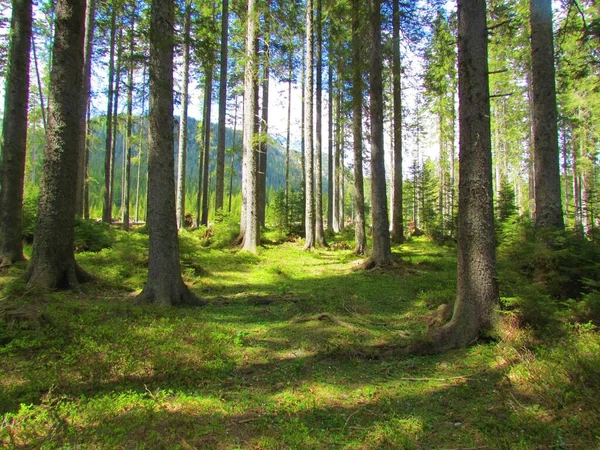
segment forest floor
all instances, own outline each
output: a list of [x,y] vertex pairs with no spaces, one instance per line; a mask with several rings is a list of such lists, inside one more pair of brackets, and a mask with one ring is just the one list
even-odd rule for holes
[[170,449],[333,449],[434,449],[537,448],[588,449],[600,447],[600,338],[594,325],[563,324],[560,334],[542,337],[523,327],[507,312],[499,332],[488,341],[433,357],[364,355],[356,349],[374,348],[421,336],[426,332],[426,316],[441,303],[452,302],[455,295],[456,250],[418,238],[393,249],[401,263],[392,270],[353,271],[359,261],[341,236],[332,248],[304,252],[300,242],[267,243],[256,256],[214,246],[216,237],[200,232],[182,232],[181,248],[184,279],[196,294],[210,302],[203,308],[167,308],[134,304],[132,296],[142,288],[146,276],[147,236],[141,232],[115,232],[111,248],[78,253],[77,261],[97,279],[82,286],[80,292],[32,292],[20,280],[24,264],[0,273],[0,448]]

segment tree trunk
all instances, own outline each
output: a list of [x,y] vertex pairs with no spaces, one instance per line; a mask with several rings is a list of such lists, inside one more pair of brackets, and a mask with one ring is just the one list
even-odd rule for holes
[[202,303],[186,287],[181,277],[175,203],[174,158],[173,149],[174,138],[173,121],[173,56],[174,38],[173,34],[174,12],[174,2],[170,0],[154,0],[151,5],[150,42],[150,103],[149,128],[150,144],[149,148],[148,215],[149,249],[148,280],[142,292],[138,297],[139,302],[150,302],[161,305],[185,305]]
[[552,22],[552,0],[530,0],[531,53],[532,57],[533,117],[533,124],[535,155],[535,170],[536,228],[564,229],[561,201],[556,99],[553,37]]
[[243,249],[256,254],[259,234],[258,224],[257,185],[257,152],[255,139],[256,115],[255,106],[257,102],[255,86],[258,78],[258,63],[256,54],[258,30],[258,24],[257,9],[255,0],[248,0],[247,9],[248,13],[246,47],[246,60],[244,76],[244,94],[245,98],[244,110],[243,145],[244,150],[243,171],[243,194],[245,198],[245,208],[241,219],[244,223],[243,238]]
[[85,3],[74,0],[57,0],[52,70],[50,76],[50,114],[48,118],[47,140],[45,150],[43,177],[41,183],[39,205],[34,237],[33,254],[25,276],[28,284],[50,289],[75,287],[89,277],[76,265],[74,254],[75,192],[77,181],[77,167],[80,151],[81,117],[84,109],[82,78],[84,62],[83,53],[85,13]]
[[492,173],[487,52],[486,8],[484,0],[458,0],[459,103],[460,150],[459,163],[458,287],[452,320],[441,328],[434,330],[427,351],[438,352],[470,344],[484,331],[493,326],[494,309],[498,308],[499,300],[495,269],[495,241],[492,196]]
[[370,0],[370,26],[371,36],[370,69],[370,110],[371,132],[371,201],[373,236],[373,250],[370,258],[373,263],[379,266],[388,265],[391,261],[391,255],[388,212],[387,205],[386,186],[384,156],[383,99],[382,64],[381,49],[381,0]]
[[288,106],[287,117],[286,140],[286,151],[285,174],[285,210],[286,224],[289,219],[289,184],[290,162],[290,143],[291,121],[292,90],[293,62],[293,54],[291,51],[289,55],[288,80]]
[[393,190],[392,217],[392,225],[391,238],[394,243],[399,244],[404,243],[403,202],[403,191],[402,152],[403,148],[402,143],[402,114],[401,91],[401,72],[400,49],[400,31],[399,0],[393,0],[393,14],[392,18],[393,26],[393,50],[392,73],[393,95]]
[[118,114],[121,80],[123,43],[123,35],[122,22],[119,26],[119,31],[117,49],[117,59],[114,97],[113,124],[111,158],[110,191],[110,197],[109,206],[111,221],[114,204],[115,191],[114,193],[116,162],[116,157],[117,143],[119,131],[119,118]]
[[332,52],[332,46],[330,43],[329,52],[328,77],[328,146],[328,194],[327,217],[327,229],[331,231],[333,230],[334,204],[334,172],[333,149],[333,73]]
[[362,108],[363,84],[362,79],[360,42],[363,38],[360,35],[360,2],[357,0],[353,0],[352,35],[352,40],[351,44],[352,48],[353,71],[352,90],[353,122],[352,128],[353,134],[354,164],[354,196],[355,212],[354,216],[355,228],[355,246],[354,253],[360,255],[366,254],[367,248],[365,225],[364,191],[363,178],[362,133]]
[[122,220],[124,230],[129,230],[130,214],[131,169],[131,160],[133,143],[132,140],[133,114],[133,96],[134,82],[133,78],[134,72],[134,35],[136,8],[135,2],[132,6],[131,16],[130,33],[129,63],[128,72],[127,123],[127,144],[125,150],[123,173],[124,173],[122,191]]
[[236,150],[237,123],[238,107],[238,98],[236,94],[235,101],[234,124],[232,142],[231,160],[230,167],[229,195],[228,209],[228,213],[231,214],[232,204],[232,194],[233,188],[234,170],[234,166]]
[[92,54],[95,19],[95,0],[87,0],[85,28],[84,53],[83,86],[84,110],[82,115],[80,124],[82,131],[79,149],[77,185],[76,192],[76,214],[80,216],[84,215],[84,187],[86,175],[86,168],[85,166],[87,150],[87,136],[86,121],[88,101],[91,85],[91,70]]
[[86,136],[85,141],[85,148],[84,177],[83,210],[83,216],[85,220],[89,220],[90,216],[90,196],[89,183],[90,161],[91,141],[91,137],[88,131],[91,127],[91,107],[90,102],[88,97],[87,119],[85,131]]
[[302,59],[301,82],[301,143],[300,153],[301,159],[301,182],[302,190],[301,188],[302,196],[302,229],[305,229],[306,225],[306,197],[305,193],[306,177],[306,160],[305,156],[306,150],[305,134],[306,112],[305,110],[306,106],[305,98],[306,84],[306,43],[304,40],[302,50]]
[[315,236],[314,185],[313,131],[313,85],[314,81],[313,68],[314,49],[313,28],[313,0],[307,0],[306,5],[306,50],[305,75],[306,79],[304,96],[305,104],[304,141],[305,139],[305,182],[304,186],[305,198],[305,242],[304,249],[310,249],[314,248],[315,242]]
[[136,179],[136,207],[135,218],[136,222],[139,222],[139,213],[140,205],[139,200],[140,196],[140,192],[141,164],[143,152],[142,153],[143,143],[143,138],[145,107],[146,79],[146,66],[144,65],[143,73],[142,78],[142,94],[141,115],[139,129],[140,136],[140,140],[138,154],[137,178]]
[[113,4],[111,15],[110,42],[110,46],[108,70],[108,89],[106,119],[105,156],[104,177],[104,191],[103,206],[102,223],[111,223],[112,219],[111,188],[112,136],[113,128],[112,124],[114,87],[114,63],[116,39],[116,25],[117,9]]
[[5,89],[5,98],[3,128],[3,139],[0,172],[0,267],[10,265],[14,262],[24,260],[22,240],[22,221],[23,195],[27,140],[28,113],[30,51],[32,30],[32,0],[12,0],[11,35]]
[[316,32],[317,36],[316,75],[316,114],[315,171],[316,182],[315,183],[315,244],[321,246],[326,246],[323,222],[323,204],[322,171],[322,17],[322,0],[317,0],[316,22],[317,28]]
[[258,205],[259,223],[263,228],[265,225],[266,199],[266,185],[267,167],[268,145],[269,89],[270,49],[270,30],[269,25],[270,21],[269,16],[270,4],[270,0],[266,1],[266,10],[264,16],[264,34],[263,61],[262,100],[260,125],[261,133],[261,137],[259,146],[258,161]]
[[191,5],[189,1],[186,1],[185,6],[183,29],[183,69],[182,92],[182,104],[179,124],[178,157],[177,188],[176,207],[177,225],[178,229],[184,228],[185,218],[186,176],[187,142],[188,127],[189,81],[190,51],[190,33]]
[[229,4],[228,0],[223,0],[222,7],[221,35],[220,70],[219,93],[218,141],[217,146],[216,179],[215,196],[215,210],[218,216],[219,211],[223,209],[225,167],[225,145],[226,127],[227,85],[228,55],[228,30]]
[[203,171],[202,207],[201,221],[199,222],[203,225],[208,226],[209,200],[209,171],[211,132],[211,116],[213,69],[212,64],[206,69],[205,78],[205,98],[204,121],[204,136]]

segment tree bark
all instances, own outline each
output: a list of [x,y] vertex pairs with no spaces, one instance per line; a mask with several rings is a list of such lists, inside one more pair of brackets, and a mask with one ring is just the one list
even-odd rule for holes
[[30,53],[32,30],[32,0],[12,0],[11,35],[5,89],[2,156],[0,170],[0,267],[10,265],[14,262],[24,260],[22,240],[22,218],[24,179],[27,141],[29,82]]
[[391,238],[394,243],[399,244],[404,243],[403,202],[403,192],[402,152],[403,148],[402,143],[402,125],[401,80],[400,43],[400,25],[399,0],[393,0],[393,14],[392,18],[393,28],[393,50],[392,73],[393,95],[393,191],[392,214],[392,225]]
[[289,219],[289,184],[290,162],[290,143],[291,121],[292,90],[293,62],[293,54],[291,51],[289,54],[288,81],[288,104],[287,117],[286,140],[286,151],[285,174],[285,211],[286,223]]
[[204,138],[203,167],[202,212],[200,224],[203,225],[208,226],[209,201],[209,168],[210,154],[211,132],[211,117],[213,68],[211,63],[206,69],[205,78],[205,87],[204,130]]
[[244,216],[240,219],[244,222],[243,239],[243,250],[256,254],[259,236],[257,194],[257,152],[255,134],[257,118],[255,108],[257,101],[256,89],[258,74],[258,63],[256,54],[258,30],[258,24],[257,9],[255,0],[248,0],[247,9],[248,13],[247,20],[246,59],[244,78],[244,93],[245,97],[244,108],[243,145],[244,150],[243,171],[243,177],[245,204]]
[[383,122],[383,91],[381,45],[381,0],[370,0],[370,26],[371,36],[370,69],[370,110],[371,132],[371,203],[373,234],[373,247],[370,260],[378,266],[388,265],[391,261],[391,253],[386,188],[383,139],[384,135]]
[[179,125],[178,154],[177,189],[176,206],[177,226],[180,230],[184,227],[185,219],[186,174],[187,144],[188,125],[189,83],[190,49],[190,33],[191,5],[189,1],[186,1],[185,6],[183,29],[183,69],[182,92],[182,104]]
[[263,228],[265,225],[266,199],[266,188],[268,145],[269,96],[269,82],[270,60],[270,0],[266,0],[266,10],[264,16],[263,63],[262,95],[261,118],[260,122],[261,136],[259,147],[258,160],[258,205],[259,223]]
[[360,2],[357,0],[353,0],[352,35],[352,51],[353,69],[352,92],[353,122],[352,126],[353,136],[354,162],[354,196],[355,212],[354,216],[355,234],[355,246],[354,253],[358,255],[364,255],[367,251],[365,224],[364,190],[363,177],[362,134],[362,103],[363,87],[361,65],[361,55],[360,42],[362,38],[360,35]]
[[173,90],[174,4],[173,0],[153,0],[150,15],[150,101],[149,130],[150,144],[149,148],[148,215],[149,247],[148,280],[142,292],[137,298],[139,302],[150,302],[161,305],[186,305],[202,303],[185,285],[181,277],[176,217],[174,169]]
[[459,161],[459,203],[457,296],[451,321],[433,332],[426,351],[438,352],[470,344],[493,325],[494,311],[500,304],[495,271],[495,240],[492,195],[492,169],[487,52],[486,6],[484,0],[458,0],[459,103],[460,150]]
[[96,4],[95,0],[88,0],[86,9],[84,51],[83,86],[84,110],[81,119],[80,125],[82,129],[81,135],[80,150],[77,169],[78,171],[76,195],[76,214],[79,216],[85,216],[84,205],[84,187],[86,176],[86,163],[88,146],[87,145],[87,122],[86,118],[87,114],[88,101],[91,87],[91,70],[92,54],[95,19],[95,8]]
[[133,117],[133,97],[134,81],[133,77],[134,73],[134,56],[135,44],[134,35],[136,8],[135,2],[132,6],[130,21],[129,64],[128,71],[127,102],[127,131],[126,148],[124,149],[124,158],[122,196],[122,220],[124,230],[129,230],[130,224],[130,202],[131,180],[131,161],[133,145],[132,139]]
[[332,51],[332,46],[330,42],[329,51],[328,76],[328,146],[328,194],[327,217],[327,229],[331,231],[333,230],[334,204],[334,171],[333,148],[333,74]]
[[305,242],[304,249],[312,249],[315,245],[315,236],[314,185],[313,131],[313,88],[314,78],[313,71],[314,67],[313,63],[314,55],[313,22],[313,0],[307,0],[306,5],[306,49],[305,76],[306,80],[304,96],[305,104],[304,138],[305,142],[305,182],[304,186],[305,198]]
[[88,277],[76,264],[74,254],[75,196],[77,181],[77,167],[80,150],[81,118],[84,108],[82,78],[84,62],[83,53],[85,10],[85,3],[75,0],[58,0],[56,4],[55,35],[54,39],[52,68],[50,76],[49,113],[43,172],[40,190],[39,207],[36,222],[32,257],[24,278],[28,284],[50,289],[77,287],[80,282],[85,281]]
[[[115,192],[115,181],[116,159],[117,142],[119,131],[119,118],[118,113],[120,92],[123,49],[123,33],[122,22],[118,25],[119,31],[117,49],[117,58],[115,86],[114,94],[113,125],[112,139],[111,156],[110,190],[109,208],[112,221],[112,213],[114,205]],[[124,145],[122,147],[124,150]]]
[[535,190],[536,210],[535,223],[537,228],[564,229],[561,199],[558,136],[555,82],[554,53],[552,22],[552,0],[530,0],[531,53],[532,59],[533,115],[533,125],[535,156]]
[[215,197],[215,209],[218,217],[218,211],[223,209],[224,188],[225,166],[225,145],[226,127],[227,85],[228,55],[228,35],[229,1],[223,0],[222,7],[221,32],[220,69],[219,94],[218,140],[217,147],[216,178]]
[[113,103],[113,98],[114,94],[113,90],[114,80],[114,63],[116,39],[116,26],[117,8],[113,4],[111,15],[110,42],[108,77],[108,87],[106,119],[105,156],[104,177],[104,191],[103,206],[102,223],[111,223],[112,219],[111,188],[112,140],[113,125],[112,127]]
[[317,28],[316,33],[317,37],[316,48],[316,66],[316,115],[315,170],[315,175],[316,179],[315,186],[315,244],[321,246],[326,246],[323,222],[323,201],[322,172],[322,0],[317,0],[316,22]]

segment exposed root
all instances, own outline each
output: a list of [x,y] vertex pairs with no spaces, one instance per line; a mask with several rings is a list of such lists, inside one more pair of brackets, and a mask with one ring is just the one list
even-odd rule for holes
[[326,313],[321,313],[313,316],[297,318],[291,321],[294,323],[300,323],[319,320],[320,321],[327,319],[333,323],[337,325],[351,329],[357,329],[354,325],[348,323],[338,318],[332,314],[324,312]]
[[189,307],[194,306],[205,306],[208,302],[205,300],[198,297],[190,291],[188,287],[181,281],[181,287],[170,289],[163,287],[158,288],[154,286],[149,282],[140,294],[135,297],[134,302],[136,304],[150,303],[165,306]]
[[365,270],[365,271],[369,270],[380,269],[385,270],[394,269],[400,266],[399,262],[393,258],[391,258],[385,262],[382,263],[377,261],[371,257],[368,257],[360,264],[353,268],[354,271]]
[[44,289],[54,290],[63,289],[69,289],[79,291],[81,284],[92,280],[94,278],[85,271],[74,261],[61,267],[53,266],[49,268],[41,263],[37,264],[32,260],[23,278],[31,287],[35,286]]

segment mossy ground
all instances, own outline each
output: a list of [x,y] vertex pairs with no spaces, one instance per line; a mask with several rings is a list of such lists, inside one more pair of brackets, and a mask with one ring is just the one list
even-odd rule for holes
[[[146,276],[147,236],[141,232],[117,232],[113,248],[77,254],[77,261],[97,279],[82,286],[81,292],[34,292],[18,281],[24,265],[0,273],[0,414],[0,446],[11,448],[142,448],[295,449],[512,448],[597,448],[600,444],[600,339],[593,325],[563,325],[561,334],[544,340],[519,327],[511,314],[503,313],[503,324],[494,340],[432,357],[391,356],[369,359],[353,355],[353,349],[392,343],[424,334],[426,314],[443,302],[452,301],[455,291],[455,250],[417,239],[393,249],[402,262],[392,270],[364,272],[352,270],[359,260],[347,249],[303,251],[300,241],[265,245],[257,256],[208,245],[206,232],[182,232],[181,248],[184,279],[196,294],[210,302],[204,308],[166,308],[134,304],[132,296],[142,288]],[[340,320],[303,320],[326,312]]]

